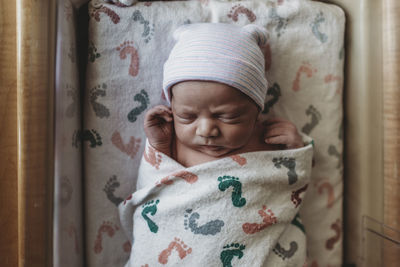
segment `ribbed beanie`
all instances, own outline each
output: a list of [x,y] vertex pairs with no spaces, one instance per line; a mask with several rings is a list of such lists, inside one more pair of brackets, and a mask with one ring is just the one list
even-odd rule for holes
[[172,86],[180,82],[191,80],[214,81],[226,84],[239,90],[251,98],[263,110],[268,83],[265,77],[265,63],[263,54],[260,47],[266,44],[268,37],[267,31],[262,27],[252,24],[243,27],[230,24],[216,23],[200,23],[196,24],[189,24],[179,27],[174,33],[174,38],[176,43],[164,65],[163,88],[166,97],[169,103],[171,94],[170,90]]

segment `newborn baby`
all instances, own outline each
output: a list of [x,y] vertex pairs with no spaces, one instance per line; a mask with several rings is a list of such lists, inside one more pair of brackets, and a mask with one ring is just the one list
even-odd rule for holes
[[[303,266],[306,253],[305,236],[296,215],[302,200],[302,193],[306,191],[311,169],[312,145],[305,144],[292,123],[282,119],[274,119],[261,123],[260,114],[263,109],[267,88],[263,56],[260,46],[266,43],[267,33],[263,28],[253,25],[242,27],[226,24],[203,23],[182,26],[175,31],[174,36],[177,42],[164,66],[163,90],[170,107],[159,105],[146,112],[144,127],[148,139],[138,173],[137,190],[120,205],[121,223],[133,244],[127,266],[260,266]],[[282,248],[290,248],[291,258],[287,259]]]
[[149,142],[155,149],[173,158],[183,165],[187,167],[235,154],[253,151],[287,149],[303,147],[302,139],[298,133],[296,127],[291,122],[281,119],[274,119],[261,123],[259,119],[263,107],[267,89],[267,83],[264,73],[264,57],[258,45],[266,42],[267,35],[262,28],[252,25],[247,26],[239,31],[242,36],[242,43],[227,39],[223,31],[232,31],[231,27],[220,24],[199,24],[190,26],[190,30],[180,29],[175,33],[175,37],[179,39],[171,53],[164,67],[164,93],[172,107],[157,106],[149,110],[145,116],[144,129]]

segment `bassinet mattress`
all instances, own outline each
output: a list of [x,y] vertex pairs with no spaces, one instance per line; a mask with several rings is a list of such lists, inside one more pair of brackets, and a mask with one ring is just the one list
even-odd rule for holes
[[[249,1],[189,1],[141,2],[129,7],[92,1],[89,5],[89,41],[87,75],[84,108],[84,128],[82,133],[85,165],[86,245],[88,266],[123,266],[128,259],[131,245],[120,226],[117,206],[135,190],[138,168],[145,144],[145,137],[142,125],[145,111],[152,106],[165,102],[162,93],[162,67],[173,44],[172,31],[184,23],[209,22],[221,22],[242,25],[254,23],[264,27],[270,32],[270,39],[264,50],[266,57],[266,73],[269,85],[264,113],[265,117],[284,117],[295,123],[299,130],[312,137],[315,142],[314,163],[311,182],[307,188],[307,195],[298,194],[303,203],[300,213],[307,237],[308,262],[310,266],[340,266],[342,257],[342,219],[343,175],[342,156],[343,147],[342,126],[342,94],[344,57],[343,44],[345,19],[342,10],[335,6],[307,0],[255,0]],[[289,247],[283,247],[277,252],[285,262],[297,252]],[[289,170],[290,164],[282,165]]]

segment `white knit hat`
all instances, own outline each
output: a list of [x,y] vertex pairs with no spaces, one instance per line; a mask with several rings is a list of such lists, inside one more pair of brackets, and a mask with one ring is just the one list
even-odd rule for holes
[[267,31],[259,26],[252,24],[242,27],[230,24],[216,23],[199,23],[197,24],[189,24],[179,27],[174,33],[174,37],[177,42],[173,48],[164,66],[163,91],[169,103],[170,101],[170,88],[177,83],[184,81],[193,80],[214,81],[226,84],[239,90],[254,100],[259,107],[263,110],[267,87],[267,81],[265,77],[265,63],[263,54],[260,47],[266,44],[268,36]]

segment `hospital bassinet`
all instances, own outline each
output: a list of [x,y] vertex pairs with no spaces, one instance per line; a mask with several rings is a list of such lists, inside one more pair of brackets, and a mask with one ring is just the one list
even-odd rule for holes
[[[87,16],[94,21],[116,24],[120,18],[113,8],[129,10],[132,20],[139,27],[143,46],[148,43],[154,34],[146,18],[129,7],[98,5],[87,10],[75,1],[20,1],[2,4],[1,49],[2,118],[5,124],[1,141],[2,146],[1,219],[4,231],[1,246],[2,261],[9,266],[64,266],[69,260],[73,266],[85,266],[84,262],[102,264],[93,259],[96,253],[96,243],[86,236],[91,230],[94,241],[102,238],[107,239],[119,231],[118,226],[106,219],[95,226],[86,223],[86,229],[73,221],[92,220],[87,211],[96,199],[88,199],[91,188],[80,183],[83,174],[87,174],[89,165],[81,151],[80,140],[84,140],[87,150],[100,144],[99,132],[92,127],[81,126],[83,114],[80,107],[91,104],[96,117],[107,116],[107,109],[93,105],[115,84],[97,83],[86,86],[85,68],[76,68],[100,60],[103,52],[88,34]],[[345,52],[343,56],[345,65],[345,77],[323,75],[327,84],[344,82],[343,94],[344,112],[344,216],[339,223],[332,222],[331,237],[332,247],[343,239],[344,251],[343,263],[361,266],[395,266],[398,262],[399,238],[397,230],[400,224],[397,169],[399,161],[399,132],[398,52],[399,20],[396,15],[400,10],[400,5],[394,0],[377,1],[359,0],[333,0],[320,2],[337,4],[344,10],[346,18]],[[130,160],[138,153],[138,139],[131,139],[116,131],[110,133],[110,142]],[[323,177],[315,183],[315,192],[326,196],[328,206],[341,201],[341,191],[334,196]],[[109,176],[101,186],[111,202],[120,203],[121,196],[113,195],[109,187],[118,182],[117,177]],[[239,20],[244,14],[250,21],[251,13],[246,14],[246,6],[238,1],[232,6],[229,20]],[[317,13],[310,28],[323,34],[324,16]],[[134,96],[137,104],[148,103],[146,93],[139,90]],[[114,48],[123,63],[122,50],[130,46],[129,40]],[[82,105],[79,96],[79,85],[89,95]],[[331,148],[332,161],[340,159],[342,154]],[[126,60],[128,76],[136,71]],[[277,5],[284,4],[285,0],[265,1]],[[55,86],[56,77],[68,82]],[[96,209],[101,211],[106,203],[97,203]],[[316,116],[315,110],[309,110],[310,120]],[[65,143],[75,150],[61,150]],[[131,121],[140,112],[132,110]],[[73,241],[73,246],[63,247],[63,243]],[[277,23],[286,23],[276,14]],[[142,30],[147,25],[149,31],[147,35]],[[68,175],[61,174],[60,170],[68,170]],[[311,66],[306,62],[298,68]],[[128,51],[125,56],[132,56],[134,52]],[[322,44],[325,36],[319,35],[320,40]],[[310,266],[317,266],[315,262],[309,262]],[[153,3],[147,2],[149,9]],[[200,5],[209,4],[203,1]],[[64,64],[68,60],[71,64]]]

